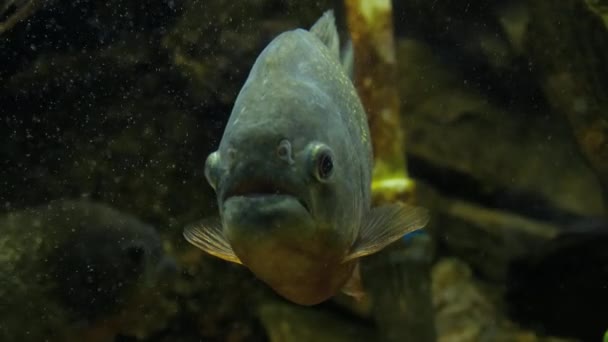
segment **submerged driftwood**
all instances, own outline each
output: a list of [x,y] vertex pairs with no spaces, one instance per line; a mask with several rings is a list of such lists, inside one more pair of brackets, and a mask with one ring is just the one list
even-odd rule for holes
[[458,200],[442,199],[442,203],[436,212],[436,220],[433,225],[433,232],[444,250],[449,254],[457,255],[468,263],[487,280],[491,280],[498,284],[505,282],[510,264],[516,259],[521,257],[541,246],[558,235],[561,227],[500,210],[481,207],[472,203],[468,203]]

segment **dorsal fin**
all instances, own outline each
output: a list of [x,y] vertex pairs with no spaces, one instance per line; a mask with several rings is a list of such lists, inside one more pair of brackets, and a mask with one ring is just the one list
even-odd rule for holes
[[354,50],[352,40],[349,39],[345,45],[342,49],[341,56],[341,63],[345,72],[351,81],[354,80]]
[[339,42],[339,38],[337,30],[335,23],[335,18],[333,10],[328,10],[319,18],[315,24],[311,27],[310,32],[319,38],[327,47],[330,51],[333,56],[338,60],[340,59]]

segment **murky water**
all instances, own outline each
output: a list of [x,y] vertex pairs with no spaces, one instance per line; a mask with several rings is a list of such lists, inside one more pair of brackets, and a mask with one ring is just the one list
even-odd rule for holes
[[[326,10],[333,9],[344,55],[351,32],[357,31],[343,1],[167,1],[95,1],[7,0],[0,2],[0,341],[371,341],[600,341],[608,326],[608,224],[606,220],[608,177],[608,4],[601,0],[394,1],[386,17],[393,19],[384,36],[355,36],[353,81],[367,109],[377,165],[400,165],[409,193],[403,200],[430,210],[429,225],[360,261],[360,277],[365,295],[358,300],[339,291],[328,301],[310,307],[293,304],[279,296],[246,267],[220,260],[189,244],[183,236],[184,227],[201,219],[218,215],[218,200],[205,175],[205,160],[217,149],[236,98],[260,52],[280,33],[297,28],[309,29]],[[395,97],[398,115],[392,132],[379,134],[376,108],[366,101],[388,94]],[[374,53],[360,49],[366,39],[393,47],[394,59],[387,69],[379,69]],[[401,157],[387,157],[386,142],[398,145]],[[380,75],[369,70],[393,70]],[[273,250],[263,254],[273,261]]]

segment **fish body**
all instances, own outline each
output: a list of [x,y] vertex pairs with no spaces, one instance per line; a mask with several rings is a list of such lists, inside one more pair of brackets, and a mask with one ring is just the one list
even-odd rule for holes
[[327,11],[309,30],[297,29],[280,34],[260,54],[236,100],[218,149],[207,158],[205,172],[207,179],[216,192],[219,208],[219,217],[188,226],[184,233],[187,240],[209,253],[226,260],[244,265],[282,296],[298,304],[313,305],[328,299],[353,279],[357,258],[376,252],[408,232],[424,226],[429,218],[425,209],[397,204],[371,208],[371,179],[373,160],[369,129],[364,109],[352,83],[340,62],[338,36],[332,11]]

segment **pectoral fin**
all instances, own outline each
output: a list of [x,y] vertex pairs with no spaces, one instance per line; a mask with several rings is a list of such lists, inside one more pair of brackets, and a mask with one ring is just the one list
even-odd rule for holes
[[209,218],[185,227],[183,234],[186,240],[195,246],[212,255],[227,261],[239,264],[242,264],[238,257],[236,256],[229,243],[226,239],[223,233],[221,222],[219,218]]
[[345,257],[344,262],[375,253],[397,240],[407,233],[424,227],[427,223],[429,219],[428,211],[424,208],[395,203],[373,208],[364,220],[363,224],[360,231],[359,237],[353,246],[350,253]]
[[341,291],[345,294],[354,298],[358,302],[363,300],[366,296],[366,294],[362,284],[359,262],[357,262],[354,268],[351,276],[344,286],[342,287]]

